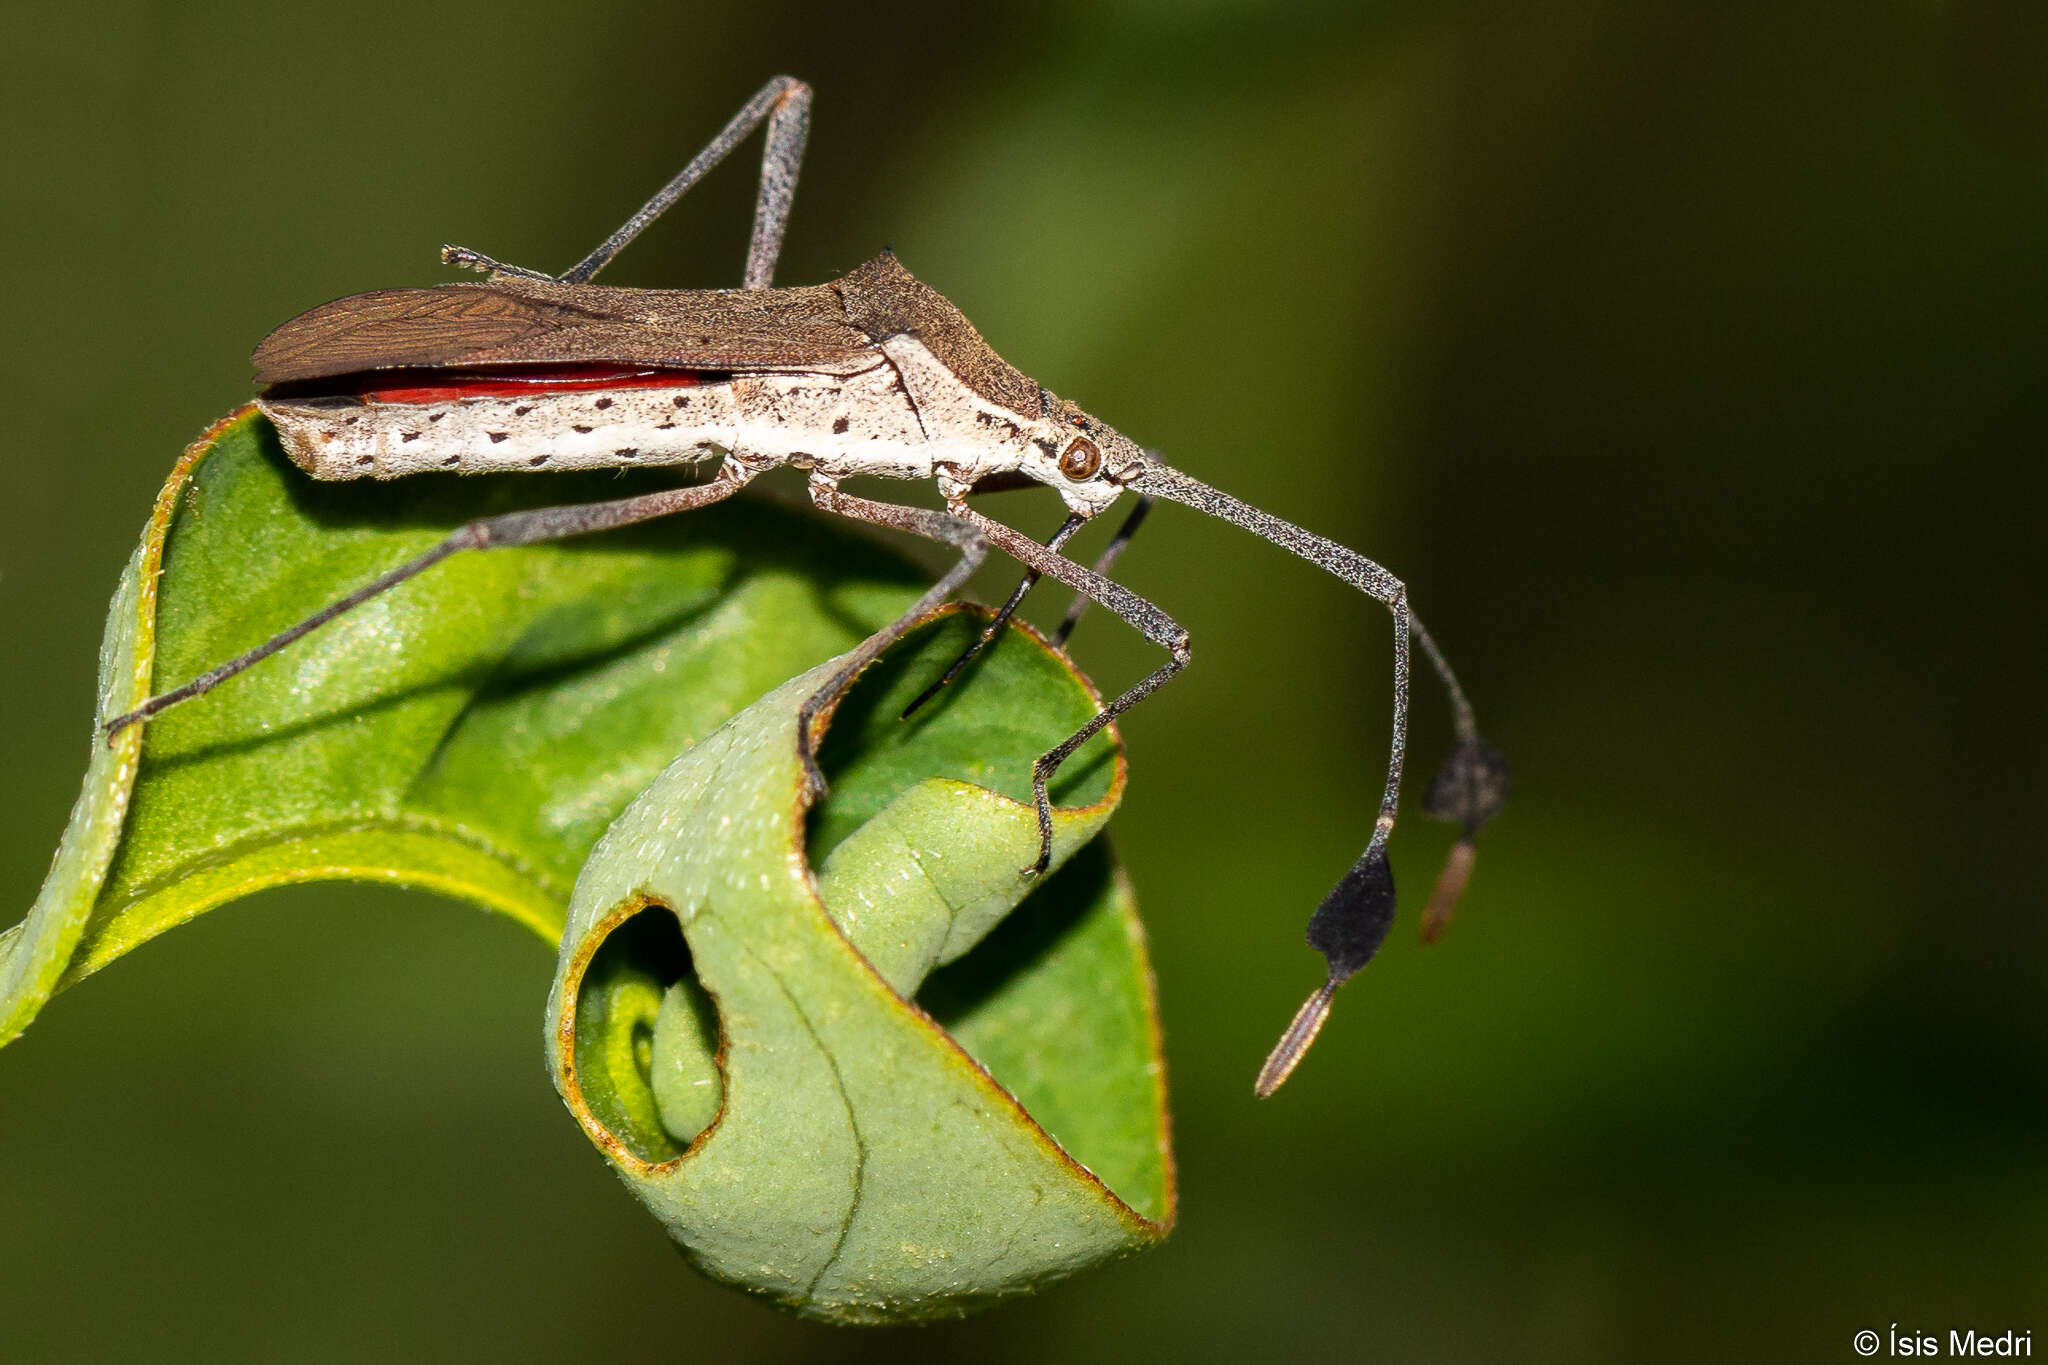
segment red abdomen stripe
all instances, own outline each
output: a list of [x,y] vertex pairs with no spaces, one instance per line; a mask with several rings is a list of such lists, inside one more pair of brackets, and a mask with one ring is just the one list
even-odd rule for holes
[[616,389],[689,387],[729,379],[725,372],[586,364],[505,367],[469,370],[403,369],[361,372],[326,379],[273,386],[265,395],[275,399],[353,398],[368,404],[417,405],[484,397],[516,397],[551,393]]
[[366,402],[394,404],[428,404],[477,397],[519,396],[543,393],[650,387],[698,386],[711,377],[702,372],[652,369],[628,369],[591,365],[577,365],[488,374],[449,376],[434,384],[368,388],[359,392]]

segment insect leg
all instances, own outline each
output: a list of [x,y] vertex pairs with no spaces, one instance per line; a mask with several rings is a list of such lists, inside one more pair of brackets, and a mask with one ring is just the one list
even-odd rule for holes
[[[1052,826],[1048,783],[1060,765],[1096,733],[1187,665],[1190,650],[1187,632],[1157,606],[1016,531],[956,502],[946,513],[854,498],[814,479],[813,500],[825,510],[960,546],[964,564],[941,580],[908,614],[872,639],[873,652],[863,645],[856,666],[864,664],[900,635],[919,614],[952,593],[968,577],[987,545],[992,543],[1030,569],[1075,588],[1112,611],[1172,654],[1169,662],[1118,696],[1076,733],[1034,762],[1033,785],[1040,839],[1039,856],[1020,872],[1028,877],[1043,872],[1050,862]],[[812,720],[827,694],[851,674],[843,669],[833,683],[807,703],[801,720],[807,754]],[[813,782],[823,786],[813,769]]]
[[[940,692],[989,644],[995,639],[1041,576],[1036,570],[1030,570],[1023,578],[983,631],[943,673],[904,708],[899,718],[907,719]],[[1078,512],[1071,515],[1045,544],[1048,549],[1057,551],[1088,519]]]
[[459,528],[435,546],[331,604],[247,652],[212,669],[175,689],[149,698],[141,706],[105,724],[109,739],[128,725],[144,721],[171,706],[199,696],[348,611],[422,573],[457,552],[525,545],[607,530],[710,505],[738,491],[752,477],[728,461],[711,481],[612,501],[531,509],[473,521]]
[[[1139,497],[1129,514],[1095,562],[1092,570],[1099,575],[1106,575],[1120,557],[1137,530],[1144,522],[1156,499],[1148,494]],[[1089,604],[1086,594],[1077,594],[1053,637],[1054,643],[1064,647]]]
[[772,107],[768,122],[743,287],[750,290],[771,288],[792,204],[808,134],[810,87],[794,80]]
[[961,504],[953,508],[954,514],[978,528],[991,543],[1041,575],[1053,577],[1116,614],[1170,654],[1168,662],[1127,689],[1066,740],[1034,762],[1033,783],[1040,834],[1040,852],[1033,864],[1021,870],[1027,875],[1038,875],[1049,865],[1052,835],[1051,808],[1047,785],[1059,767],[1093,735],[1156,690],[1186,666],[1192,653],[1188,632],[1160,608],[1126,588],[1062,556],[1038,542]]
[[874,634],[848,654],[841,669],[803,704],[799,714],[799,747],[814,799],[823,795],[827,786],[814,758],[816,716],[830,700],[923,616],[956,594],[985,558],[987,542],[978,530],[957,518],[936,511],[873,501],[840,492],[830,480],[814,476],[810,485],[811,500],[821,510],[937,540],[959,550],[960,560],[895,621]]
[[599,246],[559,278],[568,283],[585,283],[766,120],[768,128],[744,285],[745,289],[765,289],[771,284],[807,136],[810,87],[791,76],[777,76],[764,85],[696,157]]
[[[985,631],[954,662],[941,677],[916,697],[900,714],[905,720],[947,686],[998,634],[1042,575],[1030,569]],[[1093,566],[1094,574],[1106,576],[1155,502],[1149,495],[1140,498]],[[1052,640],[1063,648],[1090,601],[1086,594],[1077,594]],[[1045,544],[1048,549],[1058,551],[1074,532],[1085,524],[1086,518],[1074,513]]]

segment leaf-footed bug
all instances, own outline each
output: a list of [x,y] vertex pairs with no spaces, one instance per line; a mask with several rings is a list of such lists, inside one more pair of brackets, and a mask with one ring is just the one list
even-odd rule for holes
[[[959,591],[992,546],[1023,563],[1028,573],[977,642],[904,713],[934,696],[992,638],[1041,576],[1054,578],[1078,594],[1057,635],[1062,644],[1088,602],[1106,606],[1170,656],[1033,765],[1041,852],[1022,875],[1042,873],[1051,856],[1050,778],[1085,741],[1179,672],[1189,661],[1189,634],[1160,608],[1105,576],[1156,499],[1178,502],[1237,525],[1319,566],[1388,608],[1394,624],[1393,738],[1378,815],[1367,848],[1313,914],[1306,934],[1329,968],[1261,1068],[1254,1090],[1268,1096],[1288,1077],[1324,1023],[1336,988],[1373,958],[1390,928],[1396,899],[1388,856],[1405,751],[1411,640],[1420,647],[1451,701],[1456,746],[1430,788],[1428,812],[1459,822],[1462,832],[1424,913],[1425,940],[1440,932],[1471,872],[1474,838],[1506,797],[1506,763],[1478,734],[1472,709],[1440,650],[1410,608],[1405,585],[1376,563],[1185,475],[1004,362],[953,305],[884,253],[827,285],[771,287],[808,129],[809,87],[785,76],[770,81],[676,177],[580,263],[556,278],[450,246],[442,260],[482,270],[486,281],[368,292],[320,306],[279,327],[255,350],[259,400],[292,460],[316,479],[392,478],[423,471],[491,472],[717,463],[709,481],[611,501],[535,509],[479,520],[266,642],[107,723],[108,735],[200,695],[336,617],[459,552],[563,539],[703,507],[730,496],[768,468],[806,469],[817,508],[945,543],[959,559],[901,618],[860,644],[802,711],[799,740],[813,800],[824,790],[812,753],[822,705],[924,614]],[[765,121],[766,142],[742,290],[676,291],[615,288],[588,283],[618,252]],[[971,493],[1038,484],[1059,492],[1071,514],[1044,545],[989,518],[966,502]],[[946,511],[877,502],[840,492],[838,481],[852,475],[935,480]],[[1075,531],[1129,490],[1138,499],[1093,570],[1058,553]]]

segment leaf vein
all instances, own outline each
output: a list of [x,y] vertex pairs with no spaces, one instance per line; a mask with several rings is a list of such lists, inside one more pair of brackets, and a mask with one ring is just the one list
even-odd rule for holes
[[804,1301],[814,1300],[818,1286],[840,1260],[853,1225],[859,1213],[864,1192],[868,1149],[851,1097],[848,1093],[837,1060],[818,1032],[796,996],[773,967],[749,946],[741,942],[740,947],[757,963],[789,1004],[794,1015],[819,1051],[832,1075],[834,1088],[845,1112],[855,1150],[855,1166],[852,1184],[852,1196],[831,1250],[803,1293]]

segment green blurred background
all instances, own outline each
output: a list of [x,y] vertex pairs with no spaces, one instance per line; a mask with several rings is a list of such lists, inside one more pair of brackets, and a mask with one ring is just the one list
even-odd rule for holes
[[[1299,929],[1368,830],[1385,739],[1386,618],[1278,551],[1166,508],[1124,562],[1129,580],[1192,627],[1196,667],[1127,724],[1135,779],[1115,830],[1152,928],[1175,1092],[1183,1223],[1165,1248],[960,1325],[858,1334],[791,1321],[696,1278],[588,1148],[542,1077],[538,1020],[552,961],[515,927],[421,895],[339,886],[266,894],[183,929],[64,997],[0,1061],[0,1359],[818,1359],[953,1351],[993,1360],[1285,1357],[1436,1361],[1849,1360],[1855,1330],[2048,1329],[2048,1055],[2040,604],[2048,271],[2048,24],[2028,0],[1689,5],[1620,0],[1300,7],[1162,2],[1127,6],[433,6],[7,5],[0,110],[7,492],[0,500],[0,638],[6,641],[1,922],[29,905],[78,787],[104,604],[175,452],[248,390],[247,350],[273,324],[337,294],[438,280],[444,239],[554,270],[580,257],[774,71],[814,83],[816,124],[782,279],[828,279],[889,243],[1019,366],[1204,478],[1373,554],[1408,579],[1519,778],[1452,933],[1423,951],[1412,915],[1449,835],[1415,819],[1396,842],[1409,913],[1287,1091],[1255,1103],[1250,1076],[1318,969]],[[736,284],[752,176],[728,169],[620,261],[611,284]],[[1113,683],[1151,666],[1151,651],[1102,619],[1077,637],[1082,662]],[[1424,771],[1443,753],[1444,710],[1425,688],[1417,738]],[[992,506],[1041,531],[1051,509],[1013,496]]]

